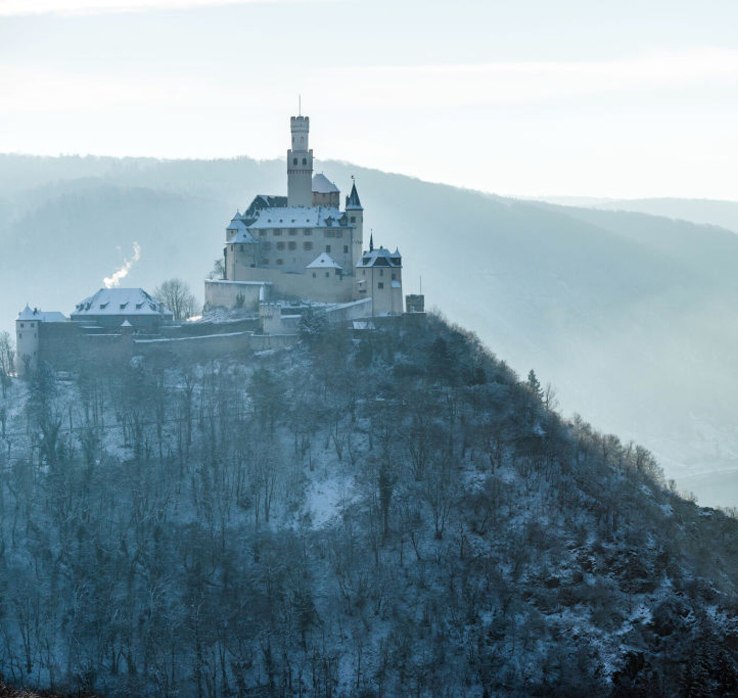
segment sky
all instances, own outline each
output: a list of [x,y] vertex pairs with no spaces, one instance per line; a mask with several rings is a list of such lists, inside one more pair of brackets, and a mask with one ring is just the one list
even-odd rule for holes
[[286,156],[289,116],[297,112],[300,94],[304,113],[311,116],[311,142],[317,161],[332,159],[495,193],[520,196],[675,197],[737,199],[735,171],[738,152],[738,4],[732,0],[683,1],[494,0],[71,0],[0,0],[0,152],[208,158],[246,156],[264,159]]

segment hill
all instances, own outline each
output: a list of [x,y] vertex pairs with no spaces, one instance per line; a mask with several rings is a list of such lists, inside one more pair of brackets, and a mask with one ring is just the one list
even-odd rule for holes
[[[738,296],[733,270],[738,263],[738,237],[714,227],[621,212],[603,212],[507,199],[332,162],[318,165],[346,191],[353,173],[366,208],[366,223],[377,243],[398,244],[405,258],[405,291],[417,291],[421,275],[428,303],[478,333],[524,375],[533,366],[544,381],[553,383],[565,413],[577,410],[606,429],[643,442],[657,454],[670,476],[691,484],[704,502],[728,506],[738,504],[738,482],[717,492],[691,476],[711,471],[738,472],[738,439],[734,427],[738,404],[735,356],[738,349],[738,323],[733,322]],[[4,156],[0,158],[0,181],[5,187],[4,221],[0,226],[4,286],[0,304],[5,328],[24,303],[69,311],[77,301],[96,289],[130,251],[134,240],[142,245],[142,257],[126,280],[151,289],[170,276],[184,277],[199,294],[202,280],[222,251],[223,229],[232,212],[247,205],[254,193],[283,190],[283,163],[240,159],[210,162],[96,158],[45,159]]]
[[738,202],[725,200],[664,198],[630,199],[615,199],[584,197],[543,197],[542,200],[555,204],[569,206],[641,213],[707,225],[712,225],[738,232]]
[[562,419],[533,376],[522,382],[474,337],[432,316],[384,324],[379,330],[355,336],[322,326],[317,317],[304,325],[303,343],[289,351],[238,356],[210,364],[177,363],[165,355],[120,366],[86,363],[77,380],[41,370],[28,386],[14,381],[8,394],[0,501],[1,668],[7,681],[113,695],[347,695],[654,696],[729,695],[738,687],[738,521],[682,499],[668,486],[649,451],[595,431],[586,421]]

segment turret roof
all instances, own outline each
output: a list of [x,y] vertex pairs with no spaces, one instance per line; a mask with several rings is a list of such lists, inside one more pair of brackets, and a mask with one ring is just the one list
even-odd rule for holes
[[65,322],[69,320],[63,313],[56,311],[43,312],[37,308],[31,309],[27,304],[24,309],[19,314],[17,320],[33,320],[43,322]]
[[360,267],[372,267],[377,266],[398,268],[402,268],[402,262],[401,255],[398,249],[392,252],[382,246],[369,251],[365,251],[355,266]]
[[350,193],[346,200],[346,209],[362,209],[362,207],[358,194],[356,187],[355,182],[354,182]]

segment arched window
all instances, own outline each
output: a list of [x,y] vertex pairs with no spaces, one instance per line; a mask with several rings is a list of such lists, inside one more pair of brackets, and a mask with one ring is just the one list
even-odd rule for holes
[[297,158],[293,158],[293,165],[297,166],[296,165],[298,164],[298,160]]
[[303,166],[307,165],[307,159],[305,158],[303,158],[302,161]]

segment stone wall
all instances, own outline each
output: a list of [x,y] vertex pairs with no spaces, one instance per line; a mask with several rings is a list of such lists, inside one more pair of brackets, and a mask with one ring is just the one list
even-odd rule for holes
[[261,278],[267,279],[272,283],[275,297],[280,297],[304,299],[308,298],[314,301],[340,303],[352,300],[353,288],[353,277],[335,273],[336,269],[318,269],[308,270],[304,273],[284,273],[277,269],[255,269]]
[[[239,281],[205,280],[205,305],[210,308],[220,307],[231,308],[240,307],[257,312],[259,307],[259,303],[269,299],[271,285],[269,281]],[[243,301],[239,302],[242,297]]]

